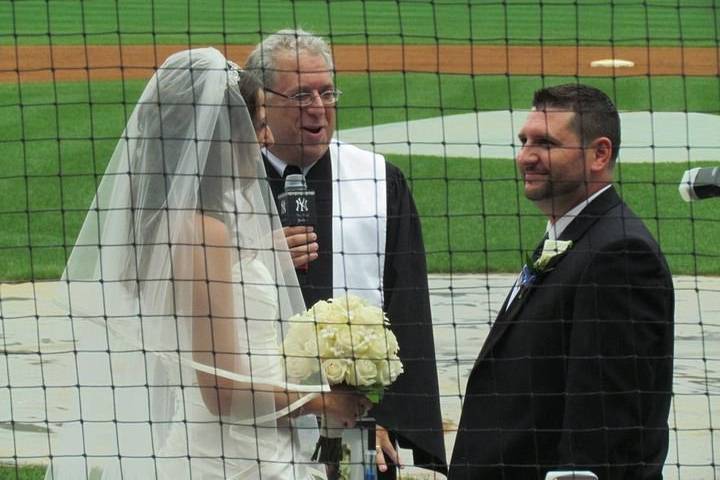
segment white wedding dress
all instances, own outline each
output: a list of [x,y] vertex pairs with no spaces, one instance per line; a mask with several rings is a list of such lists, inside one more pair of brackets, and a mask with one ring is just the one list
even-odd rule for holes
[[[135,353],[120,352],[108,354],[102,351],[108,334],[96,322],[78,323],[83,330],[78,347],[79,400],[69,418],[82,418],[84,422],[70,422],[62,427],[60,436],[51,440],[55,456],[45,480],[77,479],[82,472],[91,480],[149,479],[168,480],[226,479],[245,480],[292,480],[324,477],[321,467],[309,459],[317,437],[317,421],[311,416],[293,418],[276,411],[273,393],[240,392],[233,401],[233,414],[220,418],[209,411],[202,398],[191,350],[181,356],[179,377],[183,386],[172,399],[171,405],[154,405],[153,389],[143,388],[146,372],[151,372],[151,384],[160,385],[173,383],[152,372],[166,372],[167,368],[153,368],[152,358]],[[251,254],[232,264],[235,316],[246,329],[240,329],[238,341],[250,370],[241,373],[267,385],[282,385],[286,382],[278,318],[278,288],[264,263]],[[162,420],[154,424],[148,421],[148,417]]]
[[[238,479],[305,479],[309,477],[309,458],[300,446],[300,436],[295,431],[313,424],[316,420],[309,418],[294,420],[284,416],[265,424],[224,418],[222,423],[208,411],[197,388],[186,388],[182,401],[186,422],[182,421],[183,412],[179,405],[166,445],[161,448],[158,454],[159,479],[175,480],[215,478]],[[281,350],[278,344],[277,295],[273,280],[263,263],[250,258],[234,264],[233,272],[237,316],[246,320],[247,336],[238,343],[250,345],[250,376],[264,382],[281,384],[285,379]],[[255,410],[256,417],[268,415],[272,418],[272,412]],[[184,374],[189,378],[195,375],[194,369],[188,366]]]

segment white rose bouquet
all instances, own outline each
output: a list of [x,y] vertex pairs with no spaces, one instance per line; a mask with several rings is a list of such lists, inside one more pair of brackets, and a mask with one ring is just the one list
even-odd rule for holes
[[[344,384],[360,390],[374,403],[378,403],[382,397],[385,387],[391,384],[404,370],[398,355],[399,347],[396,337],[389,328],[389,321],[382,310],[355,296],[346,295],[340,297],[318,302],[303,314],[292,317],[284,342],[288,376],[298,383],[320,372],[330,385]],[[313,458],[320,463],[337,464],[342,456],[341,438],[343,426],[331,417],[323,417],[323,425]]]
[[396,337],[389,328],[389,320],[380,308],[370,305],[363,299],[350,295],[346,295],[326,301],[320,301],[307,311],[290,319],[290,326],[284,340],[284,350],[287,357],[287,375],[295,381],[301,382],[319,371],[330,385],[346,384],[364,392],[371,401],[378,403],[382,397],[384,388],[391,384],[404,370],[398,355],[399,347]]

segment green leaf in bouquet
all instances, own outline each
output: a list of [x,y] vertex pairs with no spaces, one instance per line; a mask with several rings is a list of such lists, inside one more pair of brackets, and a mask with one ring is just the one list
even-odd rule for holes
[[381,386],[377,388],[371,388],[364,391],[366,397],[374,404],[378,404],[382,400],[384,392],[384,387]]

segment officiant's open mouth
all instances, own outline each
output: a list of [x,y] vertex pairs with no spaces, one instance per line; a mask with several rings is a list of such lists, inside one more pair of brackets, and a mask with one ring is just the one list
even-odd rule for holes
[[325,127],[321,126],[309,127],[303,125],[302,130],[305,138],[313,142],[321,142],[326,141],[326,131]]

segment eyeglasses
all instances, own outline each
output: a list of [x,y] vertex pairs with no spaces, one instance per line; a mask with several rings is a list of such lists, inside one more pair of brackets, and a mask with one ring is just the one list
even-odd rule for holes
[[293,95],[287,95],[265,87],[264,90],[271,93],[282,97],[292,102],[301,107],[306,107],[312,104],[316,95],[318,95],[323,105],[327,106],[336,104],[343,92],[337,89],[331,89],[320,92],[314,89],[311,93],[307,92],[299,92]]

